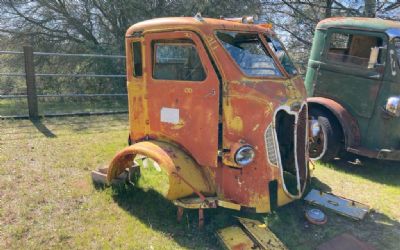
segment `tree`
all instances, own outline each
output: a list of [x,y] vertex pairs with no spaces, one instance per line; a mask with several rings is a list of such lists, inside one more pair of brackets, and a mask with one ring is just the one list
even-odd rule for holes
[[304,74],[309,52],[311,46],[315,28],[318,22],[323,19],[335,16],[361,16],[374,17],[377,12],[384,12],[390,9],[395,9],[399,7],[400,3],[395,0],[389,1],[363,0],[365,1],[349,0],[344,1],[334,0],[270,0],[261,0],[265,21],[271,23],[275,26],[275,30],[281,35],[289,50]]
[[55,46],[59,49],[70,51],[84,51],[123,53],[124,49],[123,37],[128,27],[137,22],[148,19],[166,16],[193,16],[199,11],[205,16],[218,17],[222,14],[226,16],[257,13],[260,6],[258,0],[243,1],[235,0],[222,1],[212,0],[153,0],[149,1],[135,0],[121,0],[117,1],[99,0],[78,0],[74,1],[62,0],[56,0],[52,1],[44,0],[31,1],[25,0],[1,0],[0,5],[0,32],[8,34],[17,41],[30,42],[49,50]]

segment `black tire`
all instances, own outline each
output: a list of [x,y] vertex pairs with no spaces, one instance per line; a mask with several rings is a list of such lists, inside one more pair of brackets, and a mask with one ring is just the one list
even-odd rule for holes
[[[325,162],[329,162],[339,155],[339,152],[342,148],[342,133],[339,125],[335,118],[318,110],[310,110],[309,114],[312,119],[317,119],[319,124],[321,133],[323,133],[318,136],[321,136],[323,145],[318,145],[319,141],[310,142],[310,158],[313,160],[319,160]],[[322,152],[320,147],[317,146],[322,146]],[[316,148],[312,145],[317,145]],[[316,142],[317,144],[312,144]]]

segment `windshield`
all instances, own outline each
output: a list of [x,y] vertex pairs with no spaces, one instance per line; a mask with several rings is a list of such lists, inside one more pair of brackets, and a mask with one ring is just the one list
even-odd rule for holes
[[296,68],[285,50],[283,46],[279,40],[273,37],[264,36],[267,41],[272,51],[274,51],[276,56],[289,75],[296,75],[298,72]]
[[223,46],[245,74],[251,76],[270,76],[281,77],[282,75],[270,54],[267,52],[257,34],[253,33],[248,33],[226,32],[219,31],[215,34]]

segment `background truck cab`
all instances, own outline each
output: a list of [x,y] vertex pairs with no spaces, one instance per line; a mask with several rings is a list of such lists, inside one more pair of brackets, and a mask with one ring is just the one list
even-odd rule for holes
[[[227,20],[197,17],[162,18],[145,21],[131,26],[126,33],[127,83],[129,102],[130,146],[118,153],[112,161],[108,170],[108,179],[111,180],[129,166],[137,154],[154,160],[169,176],[169,189],[166,193],[166,198],[184,206],[183,198],[196,196],[200,199],[199,208],[220,206],[237,209],[248,208],[258,212],[269,212],[271,207],[283,205],[302,196],[306,186],[308,174],[307,115],[306,92],[302,81],[283,47],[268,25],[250,24],[248,18]],[[191,203],[190,207],[197,207]]]
[[399,65],[400,51],[400,23],[392,21],[370,18],[332,18],[321,21],[317,26],[312,47],[305,83],[308,94],[309,111],[312,124],[312,142],[310,146],[310,158],[328,161],[334,158],[342,147],[350,152],[373,158],[396,160],[400,160],[400,69]]

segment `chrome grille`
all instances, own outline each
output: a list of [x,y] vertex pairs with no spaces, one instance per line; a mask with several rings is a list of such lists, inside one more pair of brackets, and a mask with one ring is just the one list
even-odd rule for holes
[[269,125],[266,131],[265,138],[266,147],[267,151],[268,161],[272,164],[276,166],[278,165],[277,154],[275,144],[274,133],[272,125]]

